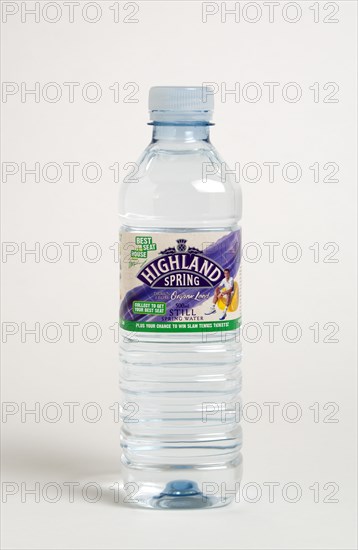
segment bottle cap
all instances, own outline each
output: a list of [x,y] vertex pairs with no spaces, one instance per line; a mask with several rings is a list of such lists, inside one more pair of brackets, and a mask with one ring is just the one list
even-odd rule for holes
[[214,107],[213,89],[208,86],[200,86],[196,87],[192,86],[157,86],[151,88],[149,92],[149,105],[150,119],[159,122],[175,122],[182,123],[187,122],[191,123],[199,121],[208,123],[211,119]]

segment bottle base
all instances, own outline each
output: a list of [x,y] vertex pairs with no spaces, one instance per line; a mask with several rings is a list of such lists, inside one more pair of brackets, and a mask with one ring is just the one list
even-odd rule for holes
[[[125,504],[154,509],[199,509],[223,507],[236,500],[236,496],[242,475],[242,460],[241,455],[232,463],[222,468],[173,468],[165,469],[150,468],[142,469],[130,467],[124,461],[124,490],[126,494]],[[179,476],[182,471],[183,477]]]
[[229,504],[230,500],[226,498],[222,500],[218,497],[204,495],[199,489],[197,483],[189,480],[176,480],[171,482],[167,483],[163,492],[158,495],[145,498],[145,493],[141,496],[143,496],[142,500],[138,499],[138,504],[141,506],[157,509],[195,509],[210,508],[222,506]]

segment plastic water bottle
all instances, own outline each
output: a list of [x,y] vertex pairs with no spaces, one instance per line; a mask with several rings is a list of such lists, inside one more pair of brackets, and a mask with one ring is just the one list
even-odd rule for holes
[[121,372],[120,376],[122,423],[121,436],[123,475],[128,502],[151,508],[200,508],[222,506],[234,499],[242,468],[239,394],[241,386],[239,329],[241,318],[240,266],[241,262],[241,191],[208,138],[213,110],[213,93],[208,87],[152,87],[149,94],[149,108],[154,137],[138,161],[136,171],[120,186],[121,266],[120,346]]

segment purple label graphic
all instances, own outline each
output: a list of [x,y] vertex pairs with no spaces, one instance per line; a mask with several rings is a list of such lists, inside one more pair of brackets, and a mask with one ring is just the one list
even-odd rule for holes
[[187,239],[177,239],[177,247],[170,247],[160,252],[158,256],[146,264],[135,277],[142,283],[127,292],[122,300],[120,310],[120,318],[127,321],[148,322],[162,319],[161,316],[150,314],[133,313],[133,301],[154,302],[162,301],[166,303],[167,310],[177,307],[179,292],[186,308],[194,308],[206,301],[210,304],[215,290],[224,278],[224,270],[229,270],[231,277],[235,278],[239,270],[241,258],[241,231],[237,230],[222,237],[202,251],[194,247],[187,246]]

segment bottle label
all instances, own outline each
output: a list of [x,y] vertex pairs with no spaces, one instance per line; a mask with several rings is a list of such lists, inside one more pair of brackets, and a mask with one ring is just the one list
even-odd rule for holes
[[120,240],[120,267],[121,271],[120,292],[120,325],[124,330],[134,331],[182,333],[186,332],[229,331],[239,327],[241,319],[241,229],[230,232],[219,232],[215,231],[179,233],[163,232],[122,232]]

